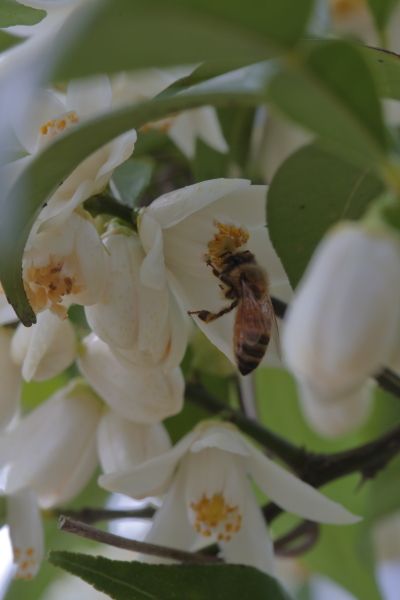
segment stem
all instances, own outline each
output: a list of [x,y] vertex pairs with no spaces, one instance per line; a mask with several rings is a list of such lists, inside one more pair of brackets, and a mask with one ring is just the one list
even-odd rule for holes
[[304,553],[311,549],[319,539],[319,526],[316,522],[304,521],[288,533],[277,539],[274,543],[274,551],[278,556],[285,557],[294,557]]
[[142,509],[128,510],[117,510],[98,508],[85,507],[78,510],[58,509],[53,512],[56,517],[65,516],[77,521],[83,522],[87,524],[92,524],[101,521],[107,521],[132,518],[139,519],[151,519],[157,510],[151,506],[149,506]]
[[129,222],[131,224],[133,223],[132,212],[131,208],[118,202],[115,198],[110,195],[104,193],[92,197],[84,202],[84,208],[94,216],[97,216],[101,214],[107,214],[111,216],[117,217]]
[[102,543],[123,549],[177,561],[187,564],[214,564],[224,562],[219,557],[183,551],[167,547],[125,538],[96,528],[63,515],[59,517],[58,525],[59,529],[97,542]]

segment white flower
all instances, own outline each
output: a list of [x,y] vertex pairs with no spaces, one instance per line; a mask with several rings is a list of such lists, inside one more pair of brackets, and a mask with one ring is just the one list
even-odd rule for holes
[[85,310],[86,316],[91,329],[121,357],[129,362],[143,360],[151,366],[160,364],[165,368],[173,368],[179,365],[186,349],[188,336],[188,317],[178,305],[176,300],[168,289],[160,291],[145,287],[140,280],[140,269],[145,255],[138,237],[126,229],[117,228],[102,239],[110,257],[110,272],[107,285],[100,300]]
[[27,381],[34,380],[39,381],[51,378],[65,370],[75,360],[77,342],[73,326],[68,319],[61,320],[48,310],[38,315],[37,323],[29,327],[25,327],[20,323],[12,339],[11,351],[13,359],[17,364],[22,366],[22,376]]
[[17,322],[18,318],[12,306],[9,303],[0,285],[0,325],[5,325]]
[[31,306],[36,313],[49,309],[61,318],[65,318],[68,306],[73,303],[82,304],[94,304],[102,294],[107,278],[108,256],[97,232],[91,221],[73,212],[63,223],[47,225],[31,232],[24,251],[23,260],[23,277],[25,289]]
[[233,426],[208,423],[200,426],[186,436],[170,451],[133,468],[100,477],[99,483],[108,490],[139,498],[166,493],[164,501],[156,516],[147,540],[155,543],[172,545],[177,548],[195,550],[205,543],[219,542],[227,562],[252,565],[269,573],[273,573],[273,547],[260,509],[248,479],[249,475],[262,491],[285,510],[317,522],[338,523],[355,523],[358,518],[276,464],[247,441]]
[[299,390],[300,404],[304,415],[311,427],[317,431],[320,435],[327,437],[334,437],[346,434],[359,427],[365,422],[370,413],[373,397],[373,384],[369,381],[350,393],[332,395],[323,390],[322,391],[314,389],[312,385],[299,381]]
[[[141,268],[141,280],[143,284],[156,290],[163,290],[168,283],[176,294],[186,311],[205,310],[216,312],[231,302],[221,293],[220,282],[206,263],[206,255],[209,251],[209,244],[216,244],[219,240],[235,243],[237,251],[248,250],[253,253],[256,261],[268,274],[269,292],[285,300],[290,296],[290,286],[281,263],[272,247],[265,224],[266,187],[253,185],[247,180],[235,179],[217,179],[199,183],[165,194],[143,209],[139,218],[138,230],[146,255]],[[195,316],[196,322],[208,338],[234,363],[233,343],[234,310],[222,317],[206,324]]]
[[[195,156],[197,138],[200,139],[219,152],[226,153],[229,149],[222,132],[217,116],[215,108],[208,105],[200,108],[183,111],[177,115],[149,124],[141,130],[154,129],[167,133],[184,155],[191,159]],[[151,69],[134,73],[125,73],[115,76],[112,81],[113,97],[114,103],[118,105],[146,100],[154,97],[181,78],[188,75],[193,71],[194,67],[190,66],[167,70]]]
[[7,497],[7,521],[9,528],[9,533],[13,551],[14,562],[17,566],[15,577],[19,579],[30,579],[36,575],[39,569],[44,556],[44,537],[42,521],[35,493],[30,490],[23,490],[20,492]]
[[0,384],[0,429],[6,427],[11,421],[18,411],[21,387],[21,378],[20,369],[13,361],[11,355],[11,342],[14,332],[13,330],[5,327],[0,327]]
[[[64,132],[81,121],[94,116],[111,108],[112,100],[111,86],[108,77],[100,76],[86,80],[69,83],[65,99],[48,90],[39,90],[33,95],[28,109],[14,124],[15,133],[22,148],[28,155],[8,165],[8,177],[11,183],[41,149]],[[61,184],[47,202],[47,206],[40,213],[39,220],[43,221],[56,215],[62,220],[87,199],[103,190],[106,186],[115,168],[125,161],[132,154],[137,133],[133,130],[122,135],[96,151],[82,162]]]
[[158,366],[147,366],[143,364],[126,364],[118,360],[107,345],[93,334],[83,340],[83,346],[78,362],[79,369],[93,388],[109,407],[126,419],[139,423],[156,423],[167,417],[179,413],[183,406],[184,382],[182,374],[179,368],[165,371]]
[[11,430],[0,435],[0,464],[4,494],[14,494],[28,487],[36,491],[41,508],[48,508],[67,501],[74,497],[86,484],[93,473],[97,463],[96,442],[96,432],[101,413],[101,404],[88,387],[79,381],[73,381],[26,416]]
[[389,364],[397,350],[400,328],[400,240],[387,232],[372,231],[356,224],[345,224],[333,230],[320,244],[296,293],[285,322],[282,341],[284,356],[289,367],[298,379],[326,396],[350,395],[358,389],[367,378],[379,372],[384,365]]
[[101,420],[97,432],[98,451],[101,467],[105,473],[111,473],[116,471],[128,469],[169,450],[171,445],[168,434],[164,426],[160,423],[149,425],[134,423],[120,416],[112,411],[106,411]]

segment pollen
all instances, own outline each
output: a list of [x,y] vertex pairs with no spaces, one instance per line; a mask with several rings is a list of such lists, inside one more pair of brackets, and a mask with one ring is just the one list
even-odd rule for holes
[[249,233],[245,229],[234,225],[221,223],[215,220],[215,224],[217,232],[208,244],[208,253],[205,258],[217,266],[223,263],[223,256],[227,253],[232,253],[234,252],[246,244],[249,238]]
[[197,532],[204,537],[208,538],[215,534],[217,541],[224,542],[230,541],[232,535],[241,529],[242,518],[238,506],[230,505],[221,493],[217,493],[209,497],[203,494],[199,501],[190,503],[190,507],[195,515],[194,527]]
[[67,309],[63,306],[62,302],[65,296],[81,292],[83,288],[67,270],[63,261],[55,260],[50,257],[48,265],[38,267],[34,266],[28,267],[24,274],[24,287],[33,310],[37,313],[47,308],[61,318],[66,318],[67,314]]
[[55,137],[64,131],[69,127],[79,122],[78,114],[74,111],[70,111],[57,118],[52,119],[42,124],[39,129],[40,136],[49,140]]
[[331,9],[333,14],[336,18],[343,18],[348,17],[365,7],[365,0],[330,0]]
[[14,560],[16,563],[18,568],[17,572],[15,576],[18,579],[23,579],[28,580],[32,578],[36,571],[38,566],[37,562],[35,549],[31,547],[24,549],[14,547],[13,550]]

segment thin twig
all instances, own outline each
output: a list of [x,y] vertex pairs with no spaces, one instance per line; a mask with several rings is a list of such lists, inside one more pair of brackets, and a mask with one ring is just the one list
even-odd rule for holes
[[306,552],[314,546],[319,537],[319,526],[317,523],[309,521],[304,521],[301,523],[288,533],[277,539],[274,543],[274,552],[279,556],[288,558],[297,556]]
[[156,509],[150,505],[141,509],[116,510],[101,508],[84,507],[81,509],[76,510],[66,509],[58,509],[54,511],[54,516],[58,517],[62,515],[87,524],[91,524],[103,521],[107,521],[123,519],[150,519],[154,516]]
[[58,524],[59,529],[94,541],[122,549],[176,561],[187,564],[214,564],[224,562],[221,558],[198,553],[193,553],[140,541],[129,539],[104,531],[62,515],[59,519]]

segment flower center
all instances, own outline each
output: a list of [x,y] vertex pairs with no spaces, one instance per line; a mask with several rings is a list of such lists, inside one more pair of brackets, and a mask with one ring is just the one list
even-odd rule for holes
[[64,114],[57,118],[52,119],[42,124],[39,129],[40,139],[41,146],[44,142],[51,141],[55,137],[64,131],[71,126],[76,124],[80,121],[77,114],[75,111],[71,111]]
[[55,260],[51,258],[49,264],[40,267],[32,266],[28,267],[24,275],[24,286],[30,303],[33,309],[36,313],[48,308],[61,318],[65,318],[67,314],[67,308],[61,304],[64,296],[78,293],[82,290],[82,286],[77,283],[75,278],[68,272],[62,260]]
[[246,244],[249,238],[249,233],[244,229],[234,225],[226,224],[215,221],[217,232],[208,244],[208,252],[206,256],[206,260],[210,260],[216,267],[223,263],[223,257],[228,253],[234,253],[239,248]]
[[174,121],[173,116],[168,118],[162,119],[157,121],[151,122],[145,124],[140,128],[140,132],[145,133],[152,131],[158,131],[165,134],[169,131],[172,126]]
[[19,579],[31,579],[36,572],[37,564],[36,552],[33,547],[29,547],[25,549],[14,547],[13,549],[14,561],[16,562],[18,569],[15,577]]
[[237,533],[241,528],[242,516],[240,513],[238,506],[228,504],[222,493],[217,493],[210,497],[203,494],[199,501],[190,503],[190,507],[193,511],[195,516],[194,528],[201,536],[208,537],[215,533],[218,541],[229,541],[234,533]]
[[352,13],[357,12],[365,6],[365,0],[331,0],[331,9],[334,16],[338,18],[342,18],[350,16]]

